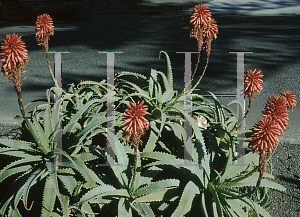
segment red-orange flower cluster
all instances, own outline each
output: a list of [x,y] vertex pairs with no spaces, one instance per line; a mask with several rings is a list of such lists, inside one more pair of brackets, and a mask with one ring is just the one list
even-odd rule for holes
[[278,136],[281,135],[282,132],[279,125],[273,119],[269,118],[260,118],[259,123],[255,125],[255,127],[253,131],[251,145],[253,153],[254,151],[264,154],[267,152],[272,153],[272,148],[274,148],[279,142]]
[[36,36],[37,41],[38,45],[40,45],[44,46],[46,52],[47,51],[48,51],[49,46],[48,43],[49,37],[54,35],[54,28],[52,19],[49,15],[45,14],[44,14],[37,17],[36,26],[35,30],[37,31]]
[[146,105],[142,105],[145,103],[144,102],[143,100],[140,104],[139,100],[136,105],[131,102],[130,101],[130,105],[127,105],[128,108],[125,112],[124,116],[123,116],[125,120],[123,123],[123,127],[126,127],[123,134],[124,135],[126,140],[129,141],[130,139],[134,142],[132,143],[137,146],[140,142],[140,138],[149,127],[149,123],[148,120],[142,115],[149,114],[147,111],[148,109]]
[[263,89],[261,85],[262,81],[263,82],[260,78],[264,77],[263,76],[263,73],[262,75],[261,70],[258,70],[256,73],[256,68],[253,72],[249,69],[246,73],[245,78],[245,95],[250,99],[252,99],[254,93],[256,92],[259,94],[262,90]]
[[273,95],[275,96],[270,97],[266,106],[265,107],[265,111],[263,112],[263,116],[266,118],[270,118],[272,119],[279,124],[279,127],[281,131],[281,135],[286,129],[287,124],[288,126],[288,111],[287,107],[286,100],[283,96],[279,96]]
[[211,14],[209,10],[207,10],[207,6],[206,6],[203,4],[199,5],[196,5],[193,10],[193,12],[190,19],[190,24],[194,26],[197,26],[204,25],[209,22],[211,18]]
[[17,68],[23,67],[21,66],[25,65],[23,64],[28,62],[28,57],[27,52],[28,52],[25,48],[25,44],[21,39],[22,36],[18,37],[19,36],[14,33],[11,35],[6,35],[6,37],[3,41],[1,48],[1,62],[3,62],[1,66],[2,70],[2,72],[4,72],[6,76]]
[[14,81],[15,87],[19,90],[20,90],[22,81],[20,80],[21,76],[21,69],[22,69],[26,68],[25,63],[28,63],[29,58],[27,52],[28,52],[25,48],[25,44],[17,34],[13,33],[12,35],[6,35],[6,38],[3,40],[1,48],[1,60],[2,64],[1,66],[2,70],[2,74],[6,74],[4,75],[9,79]]
[[218,29],[215,20],[211,18],[211,14],[207,8],[208,7],[203,4],[199,5],[196,5],[190,18],[190,37],[192,37],[196,38],[197,42],[198,50],[200,52],[202,48],[202,45],[205,44],[207,56],[211,55],[210,54],[211,46],[211,42],[213,38],[217,38]]
[[252,136],[252,139],[250,143],[250,147],[252,147],[252,152],[260,152],[261,158],[265,158],[267,153],[272,153],[272,149],[279,144],[279,138],[286,129],[286,127],[288,124],[288,112],[290,108],[296,107],[296,99],[294,94],[290,91],[285,91],[279,96],[275,95],[270,97],[265,107],[263,114],[264,119],[260,119],[259,123],[255,125]]
[[295,109],[297,102],[296,103],[296,98],[295,95],[291,92],[293,91],[288,90],[290,91],[286,90],[288,91],[284,91],[284,92],[280,94],[284,97],[285,97],[287,103],[287,107],[288,109],[292,109],[292,112],[294,107]]

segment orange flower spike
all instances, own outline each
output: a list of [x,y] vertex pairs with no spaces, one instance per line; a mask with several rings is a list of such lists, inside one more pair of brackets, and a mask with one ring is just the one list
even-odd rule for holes
[[190,24],[194,26],[206,25],[211,19],[211,14],[209,10],[207,10],[207,6],[206,6],[203,4],[199,5],[196,5],[193,10],[194,10],[190,18]]
[[288,90],[287,90],[282,93],[280,94],[284,97],[285,97],[287,103],[287,107],[288,109],[292,109],[293,112],[293,108],[295,108],[297,103],[296,98],[292,91]]
[[249,69],[246,73],[245,78],[245,95],[250,98],[252,98],[254,93],[256,92],[259,94],[262,90],[263,89],[261,85],[262,81],[263,82],[260,78],[264,77],[263,76],[263,73],[262,75],[261,70],[258,70],[256,73],[256,68],[253,72]]
[[43,45],[45,49],[45,51],[48,51],[48,40],[51,35],[53,36],[54,34],[54,28],[52,19],[49,15],[45,14],[44,14],[37,17],[36,26],[35,30],[37,31],[36,36],[36,40],[37,38],[38,45]]
[[208,23],[207,27],[205,27],[203,31],[204,37],[209,38],[207,39],[212,39],[214,36],[215,40],[217,37],[218,29],[216,23],[217,22],[213,19]]
[[250,143],[253,152],[265,153],[267,151],[272,154],[272,148],[279,144],[279,140],[278,135],[279,137],[282,133],[281,128],[280,128],[278,123],[274,120],[270,118],[261,118],[258,124],[256,124],[254,129],[253,130],[252,139]]
[[279,125],[282,130],[282,132],[285,131],[286,127],[288,124],[288,119],[289,121],[288,114],[287,103],[286,99],[282,96],[278,96],[274,95],[275,96],[270,97],[266,106],[265,107],[265,111],[263,112],[263,116],[267,118],[269,117],[270,118],[274,119]]
[[28,52],[25,48],[25,44],[21,39],[22,35],[18,37],[18,35],[14,33],[11,35],[6,35],[6,37],[3,41],[1,48],[1,58],[2,66],[1,64],[2,71],[2,75],[4,72],[6,77],[7,76],[11,73],[15,71],[17,69],[21,69],[19,68],[24,67],[24,63],[28,63],[29,58],[27,52]]
[[146,105],[142,105],[145,103],[144,102],[143,100],[140,104],[139,100],[136,105],[131,102],[130,101],[130,105],[127,105],[127,110],[126,108],[125,113],[123,116],[124,118],[123,127],[127,127],[124,131],[124,135],[127,141],[128,139],[128,142],[131,137],[134,141],[134,138],[138,138],[138,139],[144,134],[145,130],[149,128],[149,121],[142,116],[149,113],[147,111],[148,109]]

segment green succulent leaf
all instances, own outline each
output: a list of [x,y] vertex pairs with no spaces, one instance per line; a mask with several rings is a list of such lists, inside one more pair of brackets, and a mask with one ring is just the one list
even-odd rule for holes
[[34,143],[33,143],[25,141],[18,140],[2,139],[0,137],[0,145],[7,147],[16,149],[17,150],[24,149],[22,150],[27,150],[33,152],[34,152],[37,150],[33,148],[36,146]]
[[112,170],[118,181],[120,186],[125,188],[128,184],[128,179],[124,173],[123,166],[124,165],[120,165],[116,162],[115,161],[112,156],[109,155],[111,154],[107,154],[107,162],[109,163],[110,167]]
[[156,145],[156,143],[158,139],[159,134],[159,130],[157,126],[159,124],[154,121],[150,121],[150,134],[147,144],[146,143],[144,150],[142,151],[146,152],[150,152],[153,151]]
[[115,189],[114,187],[107,185],[103,186],[99,186],[95,188],[94,188],[88,192],[81,198],[79,202],[82,202],[90,200],[95,198],[107,196],[116,197],[123,197],[130,198],[130,196],[127,191],[126,189]]
[[130,205],[126,199],[125,201],[125,197],[124,199],[123,197],[119,199],[118,208],[118,217],[132,217],[132,210],[130,206]]
[[204,213],[204,217],[210,217],[210,211],[209,213],[210,207],[210,203],[207,201],[212,197],[210,196],[208,191],[202,191],[201,194],[201,201],[200,205],[202,212],[203,215]]
[[129,161],[129,160],[124,149],[122,145],[115,135],[108,129],[107,130],[108,137],[109,142],[113,147],[114,145],[115,151],[118,159],[118,163],[121,167],[122,166],[123,171],[127,169]]
[[135,201],[135,202],[139,203],[152,202],[156,202],[167,201],[169,200],[165,199],[167,194],[169,191],[169,189],[165,189],[154,193],[152,193],[142,196],[136,198]]
[[227,172],[224,174],[223,179],[229,179],[233,178],[239,174],[241,172],[246,170],[249,166],[258,165],[259,157],[256,153],[249,152],[248,154],[244,155],[238,159],[237,159],[236,163],[229,163]]
[[156,108],[152,111],[152,114],[151,114],[153,118],[157,120],[162,118],[162,111],[160,109]]
[[169,179],[165,180],[161,180],[156,182],[150,183],[145,187],[139,189],[133,194],[137,197],[143,196],[144,195],[151,194],[164,190],[165,188],[169,188],[178,187],[179,185],[179,180],[175,179]]
[[27,206],[28,202],[27,203],[29,192],[31,187],[36,184],[39,180],[43,180],[49,173],[44,166],[43,166],[42,170],[41,167],[36,167],[36,170],[34,172],[27,181],[24,185],[23,198],[23,202],[25,207]]
[[[34,156],[34,157],[18,160],[8,165],[0,171],[0,182],[7,178],[8,177],[14,174],[18,174],[17,173],[26,171],[29,168],[27,167],[22,165],[24,164],[28,164],[30,165],[34,163],[35,162],[39,162],[42,160],[40,156]],[[13,170],[9,170],[9,169],[13,168]]]
[[45,132],[38,121],[34,115],[32,116],[33,124],[34,125],[32,125],[35,132],[37,132],[38,138],[39,138],[42,145],[47,151],[48,152],[50,151],[49,147],[49,143],[50,143],[49,139],[45,133]]
[[169,154],[161,152],[142,152],[141,155],[141,157],[149,158],[159,160],[174,159],[176,159],[176,156]]
[[42,211],[42,216],[49,217],[51,217],[52,211],[54,207],[56,196],[57,195],[52,193],[56,190],[55,189],[54,184],[50,178],[49,176],[48,178],[46,178],[45,186],[43,194]]
[[217,193],[214,187],[211,183],[208,183],[208,189],[211,194],[212,194],[215,204],[217,208],[218,217],[219,216],[223,217],[221,216],[223,216],[223,208],[221,204]]
[[137,77],[135,78],[140,78],[144,80],[147,80],[147,77],[141,74],[135,72],[121,71],[122,72],[117,72],[115,75],[116,78],[118,78],[125,75],[131,75]]
[[[193,118],[186,112],[182,110],[178,109],[187,119],[191,125],[195,133],[196,139],[196,143],[198,154],[198,159],[199,161],[195,163],[199,163],[204,169],[207,176],[208,177],[210,177],[210,172],[209,161],[207,153],[206,148],[202,134],[199,127],[198,126]],[[207,178],[204,179],[205,186],[207,186],[207,182],[208,182]]]
[[162,51],[160,51],[159,56],[160,58],[161,53],[165,54],[165,75],[166,75],[169,87],[169,88],[173,90],[173,77],[171,63],[170,59],[167,53],[168,52]]
[[[254,177],[249,177],[247,178],[237,182],[227,182],[223,184],[227,186],[229,187],[233,187],[250,186],[256,186],[256,185],[258,178]],[[270,181],[271,180],[262,179],[260,186],[261,187],[265,187],[279,190],[284,191],[286,191],[286,188],[283,186],[277,183]]]
[[[245,216],[246,214],[239,203],[239,201],[237,200],[227,199],[226,202],[231,208],[235,212],[236,216]],[[234,215],[234,213],[231,213],[231,215]]]
[[58,177],[61,181],[71,196],[73,192],[77,186],[77,181],[73,175],[67,175],[67,174],[65,175],[59,174]]
[[145,203],[135,203],[130,205],[137,211],[140,216],[145,217],[155,217],[155,216],[150,206],[151,205],[149,205]]
[[195,196],[195,194],[200,194],[199,188],[191,181],[189,181],[185,187],[182,194],[180,201],[178,206],[174,212],[171,217],[183,216],[188,212],[191,210],[193,200]]
[[171,89],[167,89],[162,96],[162,102],[163,104],[170,101],[172,98],[175,92],[175,91]]
[[170,159],[166,160],[163,160],[150,163],[142,167],[156,166],[159,165],[167,165],[172,166],[176,168],[179,167],[187,169],[189,172],[196,175],[204,188],[205,188],[206,185],[204,183],[205,179],[203,175],[205,173],[204,169],[202,165],[198,165],[191,161],[186,160],[182,159]]
[[169,85],[168,81],[164,73],[161,72],[156,70],[156,73],[160,75],[162,79],[163,83],[162,81],[162,90],[164,91],[171,90],[170,86]]
[[38,154],[37,150],[36,152],[35,150],[34,152],[29,150],[28,151],[24,149],[7,148],[0,148],[0,154],[11,156],[17,157],[28,158],[33,156],[34,155]]

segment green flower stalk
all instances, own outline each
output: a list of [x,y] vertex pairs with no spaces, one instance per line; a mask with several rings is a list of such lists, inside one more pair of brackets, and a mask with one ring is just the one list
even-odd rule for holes
[[215,20],[211,18],[211,14],[210,12],[204,4],[200,4],[202,5],[196,5],[190,18],[190,36],[191,38],[195,38],[197,40],[197,44],[198,50],[199,51],[198,58],[194,72],[192,78],[192,80],[197,70],[198,66],[200,62],[200,53],[202,49],[203,45],[205,45],[206,53],[207,57],[206,64],[202,73],[199,80],[198,81],[196,86],[199,84],[205,73],[208,63],[211,50],[211,42],[213,38],[217,39],[218,29]]
[[26,125],[32,136],[35,142],[43,152],[47,156],[47,151],[43,147],[40,140],[33,131],[32,127],[26,116],[22,100],[21,93],[21,86],[22,82],[21,77],[22,70],[24,70],[26,66],[25,63],[28,63],[29,59],[27,53],[28,52],[25,48],[25,43],[21,40],[21,36],[19,37],[14,33],[11,35],[7,35],[2,44],[1,49],[1,60],[2,64],[1,66],[2,72],[8,79],[13,81],[16,91],[17,91],[18,101],[21,113]]
[[46,57],[48,66],[49,69],[53,80],[55,84],[57,84],[56,80],[52,71],[50,63],[48,51],[49,49],[49,37],[54,35],[54,30],[53,21],[52,19],[49,15],[45,14],[44,14],[37,17],[36,26],[35,30],[37,31],[36,35],[36,39],[39,46],[43,46],[46,53]]
[[132,186],[134,186],[134,181],[136,173],[137,165],[137,155],[138,147],[142,142],[140,139],[141,137],[149,127],[149,123],[148,120],[142,115],[149,114],[147,111],[148,109],[146,105],[143,105],[145,101],[139,102],[138,100],[138,104],[134,104],[131,102],[129,103],[131,104],[126,107],[128,108],[125,112],[124,116],[125,120],[122,127],[126,127],[123,134],[126,140],[128,141],[132,141],[134,149],[135,157],[135,163],[133,175],[133,179]]

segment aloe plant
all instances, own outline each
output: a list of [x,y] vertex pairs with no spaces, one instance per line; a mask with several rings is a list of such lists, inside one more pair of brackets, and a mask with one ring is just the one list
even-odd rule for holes
[[[207,156],[210,160],[210,170],[215,172],[218,176],[209,176],[200,162],[203,154],[201,148],[195,144],[195,152],[199,154],[193,158],[193,162],[185,159],[171,159],[171,154],[167,160],[165,156],[158,161],[146,165],[144,167],[164,165],[168,165],[175,168],[181,174],[181,178],[187,183],[182,192],[180,200],[177,207],[171,216],[182,216],[193,213],[199,213],[199,207],[192,204],[200,204],[202,216],[245,216],[249,213],[253,213],[248,216],[270,216],[264,208],[268,200],[265,190],[266,187],[285,191],[285,187],[266,179],[262,180],[260,187],[261,200],[257,202],[251,199],[251,195],[247,195],[257,183],[258,175],[257,169],[258,163],[258,156],[251,152],[238,159],[237,162],[233,161],[233,154],[230,148],[226,164],[218,172],[216,166],[224,160],[218,156],[218,152],[213,151]],[[217,146],[217,142],[211,142],[209,146]],[[265,174],[266,178],[271,175]]]
[[[251,130],[240,132],[236,132],[237,120],[237,116],[230,110],[228,106],[234,103],[240,104],[235,100],[231,102],[226,106],[223,106],[213,94],[208,92],[212,97],[212,102],[199,95],[191,93],[196,87],[196,85],[188,95],[192,97],[192,107],[191,111],[193,115],[203,117],[208,121],[206,129],[198,125],[193,117],[183,110],[184,94],[178,94],[173,89],[171,63],[167,54],[163,52],[166,57],[166,71],[164,73],[151,69],[151,75],[147,78],[137,73],[121,72],[117,77],[119,78],[125,75],[134,75],[148,83],[148,91],[144,90],[137,85],[129,82],[124,79],[119,79],[117,83],[117,87],[122,88],[129,88],[132,92],[128,91],[121,104],[129,98],[136,96],[146,101],[152,113],[146,117],[150,120],[150,134],[142,153],[154,153],[149,157],[160,161],[157,161],[143,166],[143,168],[160,165],[163,166],[169,165],[177,168],[183,177],[188,177],[189,179],[185,181],[186,185],[182,192],[182,195],[177,207],[172,216],[182,216],[188,213],[194,212],[192,204],[202,204],[202,212],[203,216],[244,215],[251,212],[254,217],[259,212],[268,217],[268,213],[262,208],[266,205],[267,197],[266,193],[262,193],[263,200],[259,203],[255,202],[252,194],[256,185],[258,178],[250,175],[257,174],[258,156],[250,153],[236,160],[237,154],[235,148],[235,143],[237,139],[236,134],[246,133],[245,142],[249,142]],[[182,158],[183,148],[183,140],[185,133],[185,128],[179,123],[184,117],[191,123],[193,130],[193,152],[189,153],[192,157],[192,162]],[[263,179],[258,190],[261,193],[267,187],[275,188],[281,190],[286,190],[282,186],[264,179]],[[158,150],[164,152],[162,159],[154,155],[159,154]],[[162,83],[157,82],[157,76],[161,77]],[[246,165],[244,166],[233,165],[237,161],[239,165],[241,163]],[[225,166],[220,162],[228,162]],[[174,140],[169,138],[175,138],[176,143],[173,143]],[[255,167],[251,164],[255,162]],[[187,163],[195,164],[191,166]],[[239,201],[237,206],[235,201]],[[180,159],[171,159],[176,157]]]
[[[95,111],[100,109],[106,101],[106,94],[101,98],[90,100],[87,102],[81,102],[87,98],[84,96],[78,98],[74,108],[75,113],[68,117],[64,116],[64,127],[62,131],[63,143],[62,150],[56,149],[55,136],[56,131],[54,117],[58,110],[58,105],[55,108],[50,96],[51,89],[46,92],[48,100],[46,104],[41,104],[34,109],[31,116],[32,121],[31,125],[33,130],[39,139],[41,145],[48,153],[46,156],[32,140],[31,142],[29,131],[23,130],[23,138],[29,138],[28,141],[23,141],[4,139],[0,139],[0,154],[10,156],[16,159],[1,170],[0,175],[0,182],[13,177],[17,179],[10,187],[3,198],[0,213],[3,216],[8,210],[8,216],[19,215],[18,206],[21,199],[25,207],[27,207],[30,190],[36,186],[41,185],[43,190],[33,197],[38,200],[42,200],[42,216],[52,216],[52,211],[57,199],[62,207],[61,212],[64,216],[68,216],[68,202],[74,190],[77,186],[77,182],[83,180],[87,182],[89,187],[94,187],[102,182],[96,174],[86,165],[93,160],[105,159],[105,150],[99,151],[90,150],[91,141],[96,132],[105,132],[105,123],[113,117],[106,117],[100,113]],[[64,157],[62,162],[55,162],[55,155],[60,154]],[[17,121],[24,126],[24,120],[19,116],[15,116]],[[62,99],[64,108],[69,101],[68,96]],[[91,117],[90,110],[94,111],[94,117]]]
[[129,161],[127,154],[133,154],[133,149],[127,146],[127,153],[124,147],[115,136],[108,130],[108,140],[115,140],[115,153],[118,161],[114,161],[111,156],[107,155],[107,159],[110,165],[113,175],[107,178],[108,183],[96,187],[91,189],[85,194],[80,199],[76,205],[78,207],[85,203],[94,203],[96,199],[101,200],[102,205],[100,214],[107,216],[132,216],[136,214],[147,217],[156,216],[150,205],[151,202],[161,202],[167,199],[164,196],[179,186],[179,180],[176,179],[154,180],[156,176],[162,170],[157,167],[151,167],[146,170],[141,171],[141,162],[140,157],[145,157],[153,153],[141,153],[138,151],[137,171],[135,175],[131,172]]

